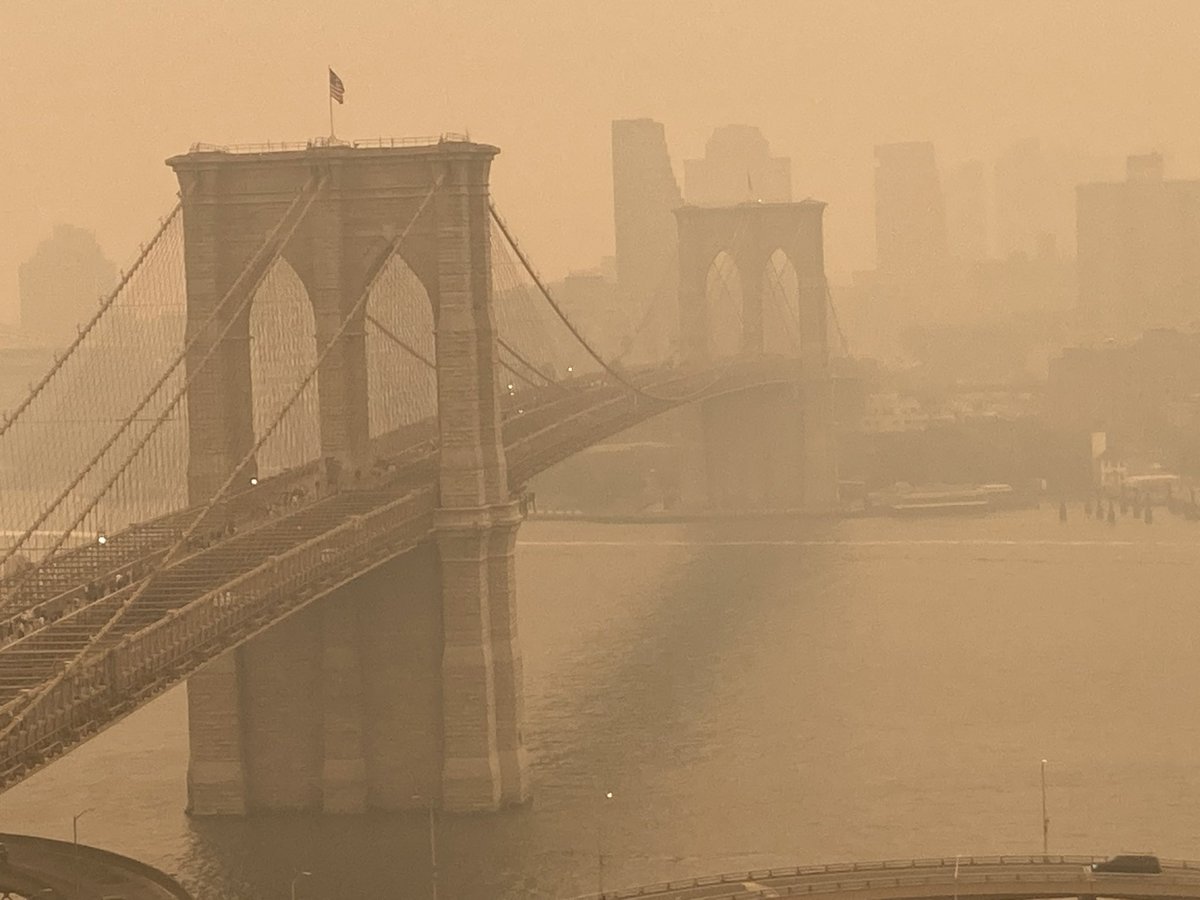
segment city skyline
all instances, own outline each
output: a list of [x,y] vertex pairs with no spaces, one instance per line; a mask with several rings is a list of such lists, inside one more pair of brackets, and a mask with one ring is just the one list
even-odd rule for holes
[[[326,131],[325,65],[332,62],[346,83],[346,105],[338,109],[338,132],[348,138],[464,130],[503,149],[495,173],[497,199],[520,198],[510,214],[551,276],[586,267],[613,251],[608,130],[613,119],[647,116],[663,121],[680,181],[683,159],[699,157],[714,127],[740,122],[761,127],[775,154],[793,158],[793,194],[827,201],[830,272],[844,273],[873,266],[871,160],[874,145],[907,140],[932,141],[942,162],[995,157],[1024,137],[1040,136],[1045,146],[1086,146],[1111,161],[1115,177],[1126,154],[1163,149],[1177,178],[1194,174],[1200,146],[1191,133],[1187,111],[1197,63],[1184,46],[1189,22],[1200,28],[1200,11],[1187,3],[1163,4],[1161,17],[1141,17],[1133,4],[941,4],[901,9],[873,2],[809,9],[774,2],[741,7],[664,2],[629,15],[580,3],[546,4],[523,0],[501,12],[479,3],[426,1],[402,16],[385,4],[365,0],[347,5],[336,22],[318,24],[318,3],[295,4],[286,18],[271,9],[193,2],[189,30],[179,29],[177,14],[148,9],[138,16],[102,16],[88,4],[72,3],[67,19],[31,5],[10,11],[12,27],[0,39],[8,71],[2,106],[26,128],[9,152],[14,179],[4,199],[5,225],[0,232],[0,319],[15,320],[16,267],[59,221],[95,230],[107,256],[125,265],[171,203],[172,186],[163,159],[199,141],[234,143],[315,137]],[[111,57],[103,50],[121,40],[146,51]],[[367,30],[393,35],[396,43],[367,41]],[[685,21],[689,40],[672,40]],[[211,53],[230,33],[224,54]]]

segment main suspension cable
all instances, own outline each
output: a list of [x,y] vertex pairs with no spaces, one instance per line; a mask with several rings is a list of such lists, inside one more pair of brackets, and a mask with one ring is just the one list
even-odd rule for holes
[[489,211],[506,240],[517,256],[523,267],[553,311],[583,348],[615,381],[637,395],[656,403],[677,404],[686,403],[705,395],[724,375],[723,371],[715,374],[712,383],[687,395],[680,397],[668,397],[656,395],[631,382],[626,376],[605,360],[590,344],[579,331],[552,296],[500,216],[494,204],[489,199]]

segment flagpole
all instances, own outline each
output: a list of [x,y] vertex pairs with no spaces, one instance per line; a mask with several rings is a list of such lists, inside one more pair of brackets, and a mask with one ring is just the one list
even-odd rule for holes
[[[327,76],[327,88],[329,109],[330,131],[330,137],[331,143],[335,138],[333,111],[333,93],[331,85],[328,83],[330,79]],[[332,71],[331,67],[328,67],[330,74]]]

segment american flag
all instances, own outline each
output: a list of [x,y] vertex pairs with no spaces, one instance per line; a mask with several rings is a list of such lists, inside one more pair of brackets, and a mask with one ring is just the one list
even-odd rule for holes
[[342,80],[330,67],[329,72],[329,84],[330,96],[340,104],[344,104],[345,89]]

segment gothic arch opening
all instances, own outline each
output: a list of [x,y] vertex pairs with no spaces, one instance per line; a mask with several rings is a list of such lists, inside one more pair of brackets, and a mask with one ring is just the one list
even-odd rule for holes
[[709,349],[716,359],[726,358],[737,355],[741,351],[743,330],[743,302],[741,278],[737,264],[728,252],[720,251],[709,266],[706,278],[706,305],[708,317]]
[[768,259],[762,279],[763,309],[763,353],[771,355],[798,355],[800,346],[800,305],[798,276],[792,263],[782,249],[776,249]]
[[[250,360],[255,437],[256,442],[276,420],[303,380],[316,364],[317,353],[313,307],[303,283],[289,263],[280,256],[271,267],[251,302],[249,319]],[[267,476],[316,460],[321,452],[319,407],[317,377],[313,377],[257,453],[257,464],[259,476]]]
[[435,416],[437,409],[436,355],[432,306],[427,292],[417,275],[401,257],[396,254],[388,263],[376,282],[368,299],[365,319],[369,433],[374,437]]

